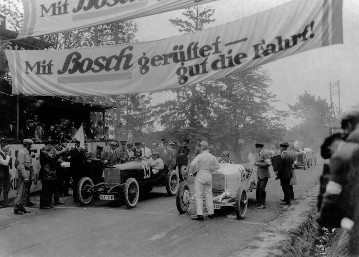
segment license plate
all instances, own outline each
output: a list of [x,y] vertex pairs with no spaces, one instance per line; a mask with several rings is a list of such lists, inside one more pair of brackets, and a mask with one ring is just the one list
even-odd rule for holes
[[214,209],[220,209],[221,207],[221,205],[219,204],[214,204]]
[[114,200],[114,195],[100,195],[100,200]]

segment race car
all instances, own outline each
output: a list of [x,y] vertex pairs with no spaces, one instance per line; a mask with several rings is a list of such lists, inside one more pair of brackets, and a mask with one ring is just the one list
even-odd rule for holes
[[[220,164],[220,169],[213,173],[212,174],[212,187],[214,210],[219,209],[224,206],[230,206],[235,208],[235,212],[238,219],[244,219],[247,210],[248,200],[248,192],[250,192],[256,188],[256,176],[254,166],[247,164],[239,165],[241,164],[232,164],[226,163],[224,164]],[[194,195],[191,195],[189,186],[187,181],[182,181],[179,186],[179,189],[176,196],[176,206],[180,214],[186,213],[189,207],[190,203],[194,203],[195,201]]]
[[154,186],[166,186],[167,195],[176,195],[179,187],[179,178],[178,171],[174,170],[169,170],[165,165],[165,168],[161,170],[156,170],[151,167],[151,162],[148,160],[137,160],[108,167],[103,170],[104,181],[95,185],[90,177],[82,177],[78,184],[78,198],[81,204],[85,205],[89,205],[95,196],[101,200],[114,201],[123,199],[128,208],[132,208],[135,207],[139,199],[140,193],[147,193],[151,191]]

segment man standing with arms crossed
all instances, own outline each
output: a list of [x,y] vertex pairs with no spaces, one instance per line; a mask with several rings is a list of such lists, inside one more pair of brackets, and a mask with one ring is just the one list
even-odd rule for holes
[[265,209],[266,207],[266,202],[265,204],[266,197],[266,193],[265,189],[269,178],[270,178],[269,167],[271,163],[270,162],[270,158],[268,154],[263,151],[264,144],[256,143],[255,147],[258,153],[258,157],[257,160],[254,165],[258,167],[257,172],[258,179],[257,183],[256,194],[256,199],[257,203],[256,204],[258,209]]
[[19,215],[32,212],[25,209],[28,191],[28,186],[31,181],[31,177],[33,172],[32,160],[30,154],[30,150],[33,143],[32,139],[23,139],[23,148],[19,150],[16,160],[15,165],[18,175],[18,180],[17,191],[15,201],[14,213]]
[[193,215],[190,217],[194,220],[204,220],[203,213],[203,195],[205,195],[206,204],[208,213],[208,218],[214,218],[214,210],[212,192],[212,175],[211,173],[219,169],[219,164],[216,157],[211,154],[209,150],[208,142],[202,140],[199,144],[200,150],[200,154],[195,157],[190,166],[190,171],[195,177],[194,186],[196,203],[197,215]]

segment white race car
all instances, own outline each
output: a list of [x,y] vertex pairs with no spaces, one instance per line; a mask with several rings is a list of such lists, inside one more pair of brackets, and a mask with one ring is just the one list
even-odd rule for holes
[[[247,211],[248,197],[248,192],[250,192],[256,188],[256,174],[254,167],[248,164],[220,164],[220,169],[213,173],[212,174],[213,178],[212,187],[214,209],[219,209],[224,206],[231,206],[235,208],[236,215],[238,219],[243,219]],[[191,202],[195,202],[194,195],[191,195],[189,186],[187,181],[181,181],[176,197],[176,205],[180,214],[186,213]]]

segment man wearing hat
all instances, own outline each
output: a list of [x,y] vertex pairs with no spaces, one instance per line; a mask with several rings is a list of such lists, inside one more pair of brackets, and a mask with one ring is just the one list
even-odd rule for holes
[[277,176],[280,180],[280,181],[284,195],[283,201],[280,203],[286,205],[290,205],[291,197],[290,182],[293,176],[293,166],[295,158],[294,154],[287,150],[289,146],[288,142],[283,142],[285,143],[280,144],[281,152],[281,160],[282,166],[278,171]]
[[120,157],[119,152],[115,149],[117,149],[118,145],[116,141],[111,141],[110,144],[110,150],[104,152],[103,155],[104,163],[112,166],[119,163]]
[[141,159],[142,158],[142,154],[141,143],[139,142],[135,142],[135,146],[132,151],[134,152],[134,154],[133,158],[137,160]]
[[179,169],[183,166],[187,166],[188,164],[188,156],[190,152],[190,148],[188,146],[189,141],[188,139],[184,139],[181,146],[179,146],[177,153],[176,159],[177,165]]
[[134,156],[133,148],[133,144],[132,143],[128,143],[127,146],[127,151],[129,160],[132,160]]
[[33,143],[32,139],[23,139],[23,148],[19,150],[15,163],[15,166],[17,170],[18,176],[18,180],[17,191],[15,201],[14,213],[20,215],[26,213],[30,213],[31,211],[26,210],[25,206],[26,204],[29,184],[31,181],[31,176],[33,175],[33,171],[32,160],[30,154],[30,150]]
[[263,149],[264,145],[260,143],[254,144],[258,154],[258,156],[257,161],[253,164],[258,167],[257,170],[257,174],[258,178],[256,192],[256,204],[258,209],[264,209],[266,206],[266,193],[265,189],[269,178],[270,178],[269,167],[271,163],[270,162],[270,158],[268,154],[263,151]]
[[160,157],[159,153],[158,152],[154,152],[150,160],[150,164],[152,168],[152,172],[155,176],[160,170],[164,169],[164,162]]
[[9,170],[9,164],[11,163],[10,150],[8,145],[4,143],[1,143],[0,146],[0,195],[1,197],[1,192],[3,192],[3,202],[0,208],[4,208],[8,207],[8,194],[10,190],[11,184],[11,176]]
[[80,147],[80,143],[81,142],[74,138],[73,142],[75,143],[75,147],[73,148],[69,151],[70,157],[70,169],[73,182],[72,184],[73,196],[75,202],[78,201],[77,194],[78,196],[77,189],[77,185],[83,174],[83,165],[86,159],[86,155],[85,150]]
[[211,154],[209,150],[208,142],[202,140],[199,144],[201,154],[197,155],[190,165],[190,171],[195,177],[194,185],[196,204],[197,211],[197,215],[192,215],[191,218],[195,220],[204,220],[203,211],[203,197],[205,197],[206,204],[208,213],[208,218],[214,218],[214,210],[212,192],[212,172],[213,172],[219,169],[219,164],[216,157]]
[[122,140],[120,141],[121,145],[115,150],[117,151],[119,155],[119,159],[120,163],[124,163],[128,161],[129,159],[128,153],[126,147],[126,142],[128,141],[124,140]]

